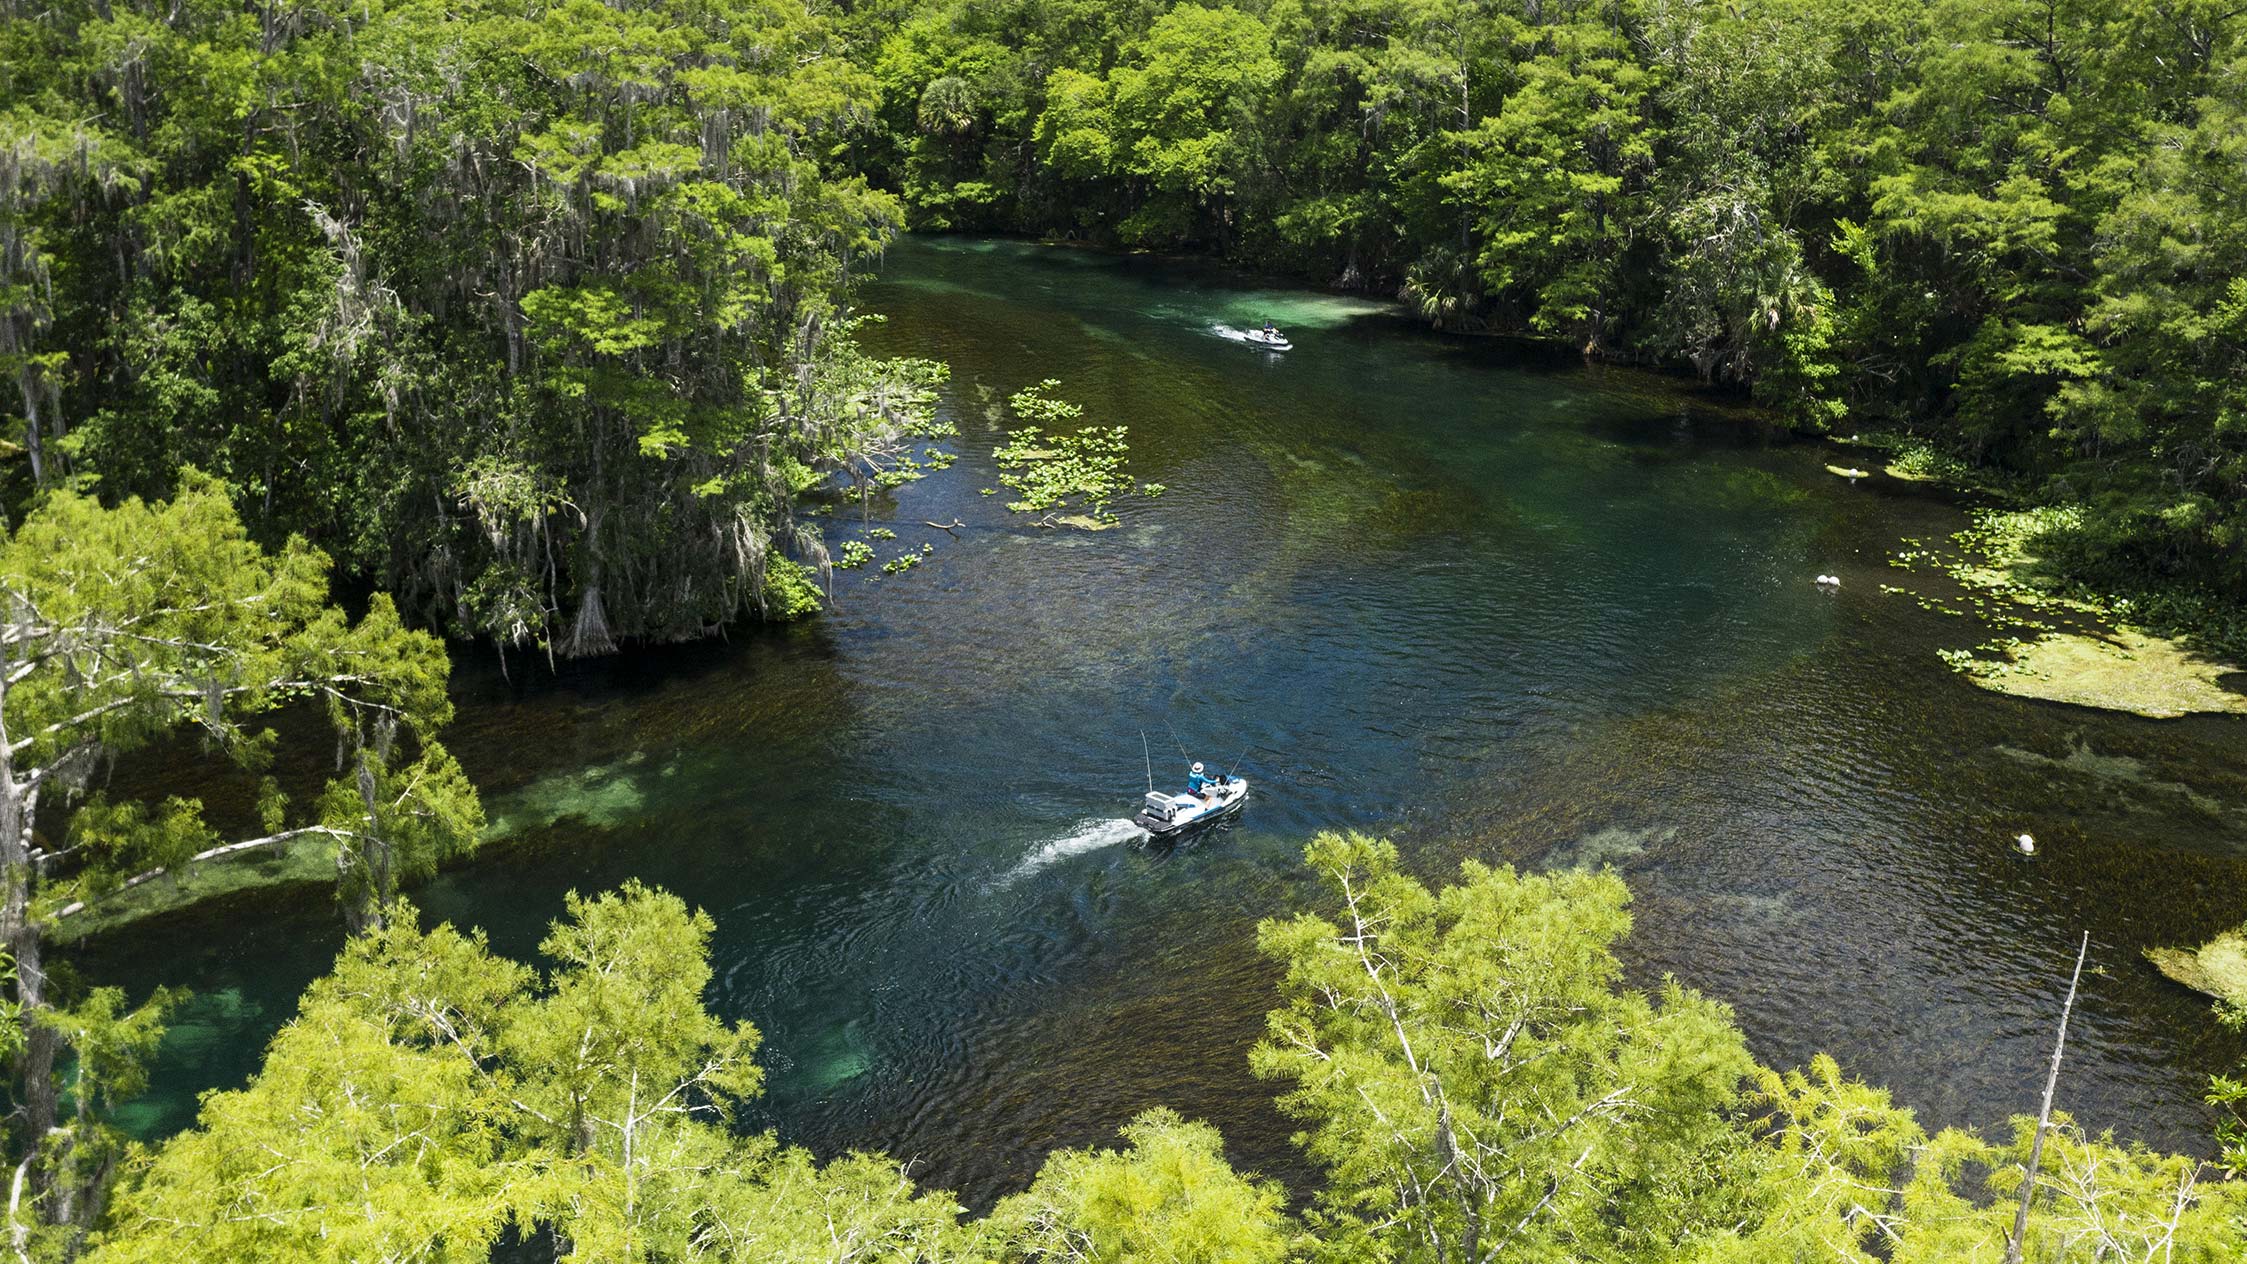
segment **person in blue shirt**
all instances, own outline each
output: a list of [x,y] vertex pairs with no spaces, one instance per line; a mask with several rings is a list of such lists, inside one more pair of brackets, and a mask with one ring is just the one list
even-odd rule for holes
[[1213,793],[1223,785],[1223,777],[1206,775],[1204,764],[1196,760],[1191,766],[1188,783],[1190,792],[1207,802]]

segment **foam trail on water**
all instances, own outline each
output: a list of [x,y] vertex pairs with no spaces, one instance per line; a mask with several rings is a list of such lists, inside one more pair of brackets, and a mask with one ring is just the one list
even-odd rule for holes
[[1080,823],[1075,832],[1043,844],[1001,878],[997,885],[1003,887],[1067,858],[1133,840],[1144,832],[1130,819],[1094,819]]

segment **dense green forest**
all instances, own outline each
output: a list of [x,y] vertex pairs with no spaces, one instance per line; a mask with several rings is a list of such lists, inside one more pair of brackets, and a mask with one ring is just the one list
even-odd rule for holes
[[431,625],[571,654],[702,633],[737,615],[810,609],[827,557],[797,498],[843,469],[867,474],[926,409],[933,365],[873,362],[853,348],[850,284],[900,227],[1036,233],[1223,257],[1404,300],[1444,329],[1530,331],[1742,386],[1810,430],[1915,432],[2062,506],[2038,551],[2078,582],[2162,595],[2151,616],[2216,629],[2246,586],[2247,64],[2240,14],[2210,0],[1787,0],[1490,4],[1467,0],[1278,0],[1241,6],[1076,0],[926,0],[920,4],[688,3],[62,3],[0,9],[0,366],[12,380],[14,503],[45,487],[162,496],[189,465],[219,478],[260,540],[303,534]]
[[1812,431],[1916,431],[2068,508],[2040,546],[2071,578],[2114,589],[2167,588],[2180,615],[2208,594],[2235,608],[2247,582],[2247,110],[2247,22],[2234,6],[2190,0],[1746,0],[1560,0],[1274,0],[1260,5],[1108,4],[1082,0],[943,0],[858,14],[881,90],[880,126],[854,134],[857,168],[902,193],[912,222],[931,228],[1039,232],[1155,249],[1202,250],[1340,286],[1396,294],[1442,328],[1536,331],[1602,354],[1691,367],[1705,377],[1742,386]]
[[227,4],[8,6],[0,23],[0,366],[13,381],[21,494],[61,486],[107,497],[168,494],[185,466],[217,476],[261,539],[304,534],[423,621],[508,644],[601,653],[621,639],[694,636],[747,612],[796,613],[814,604],[820,540],[793,519],[795,495],[852,462],[878,456],[925,405],[929,365],[873,363],[855,351],[841,300],[850,273],[898,227],[896,200],[819,165],[876,99],[831,18],[793,4]]
[[[1306,857],[1328,888],[1321,913],[1265,923],[1259,945],[1282,982],[1254,1068],[1273,1084],[1320,1184],[1290,1192],[1233,1169],[1214,1130],[1157,1109],[1129,1125],[1125,1149],[1057,1152],[1026,1191],[972,1217],[886,1156],[813,1157],[733,1126],[759,1086],[756,1031],[706,1012],[708,919],[646,888],[573,900],[535,968],[419,918],[400,893],[482,835],[480,798],[437,737],[452,713],[442,632],[565,656],[814,609],[828,557],[804,499],[823,488],[877,482],[929,420],[942,366],[863,353],[852,287],[901,230],[1004,231],[1199,254],[1401,300],[1445,331],[1537,333],[1605,357],[1683,367],[1754,396],[1808,432],[1895,431],[1930,440],[2053,510],[2037,551],[2077,583],[2148,595],[2147,616],[2234,640],[2247,563],[2247,13],[2203,0],[1485,4],[1432,0],[1285,0],[1243,5],[976,0],[826,6],[797,0],[323,0],[266,4],[0,3],[0,366],[8,380],[0,568],[0,1054],[9,1066],[7,1253],[19,1259],[1269,1261],[2233,1260],[2247,1252],[2246,1138],[2226,1133],[2219,1165],[2025,1119],[2005,1138],[1936,1133],[1834,1064],[1761,1068],[1725,1007],[1672,984],[1648,996],[1621,983],[1628,894],[1613,876],[1467,868],[1439,891],[1404,876],[1386,845],[1329,834]],[[114,1117],[142,1088],[173,996],[131,998],[52,961],[49,939],[93,900],[207,859],[314,836],[329,843],[349,946],[243,1089],[208,1097],[195,1129],[154,1147],[129,1143]],[[245,812],[105,794],[116,761],[159,746],[258,787]],[[307,789],[272,777],[283,712],[334,739],[333,773]]]

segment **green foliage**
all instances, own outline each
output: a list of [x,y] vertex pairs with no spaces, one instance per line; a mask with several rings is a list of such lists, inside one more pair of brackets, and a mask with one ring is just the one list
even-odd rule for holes
[[[1327,1174],[1312,1218],[1317,1258],[1407,1260],[1502,1258],[1750,1264],[1773,1260],[1999,1261],[2011,1226],[2036,1121],[2018,1119],[2005,1145],[1954,1129],[1931,1138],[1886,1093],[1846,1078],[1830,1057],[1785,1074],[1752,1065],[1727,1010],[1668,982],[1654,999],[1621,987],[1612,945],[1628,926],[1623,885],[1611,874],[1522,875],[1468,861],[1458,884],[1433,892],[1397,871],[1394,848],[1361,836],[1324,834],[1306,850],[1334,912],[1264,922],[1258,942],[1282,966],[1281,999],[1251,1065],[1291,1086],[1279,1104],[1305,1126],[1299,1139]],[[2235,1258],[2247,1245],[2247,1192],[2194,1160],[2087,1136],[2061,1115],[2046,1133],[2025,1243],[2028,1261]]]
[[[2073,582],[2130,596],[2149,617],[2236,645],[2247,600],[2247,214],[2247,32],[2228,10],[2154,0],[1948,0],[1933,7],[1872,0],[1493,5],[1452,0],[1282,0],[1252,6],[1149,0],[1088,11],[1070,0],[925,0],[901,17],[864,16],[857,25],[880,41],[881,141],[864,152],[924,224],[1046,232],[1156,248],[1195,246],[1323,282],[1393,293],[1438,327],[1542,332],[1600,354],[1656,360],[1743,388],[1807,432],[1875,424],[1921,436],[1928,475],[1963,461],[2041,498],[2082,504],[2084,522],[2043,552]],[[972,97],[975,124],[915,132],[920,103]]]
[[[2235,1185],[2210,1181],[2199,1160],[2115,1143],[2111,1137],[2089,1138],[2061,1113],[2046,1134],[2021,1259],[2034,1263],[2115,1259],[2158,1259],[2197,1262],[2236,1259],[2247,1242],[2240,1218],[2247,1205]],[[1900,1214],[1910,1227],[1890,1257],[1896,1264],[2001,1261],[2018,1204],[2020,1182],[2032,1144],[2034,1119],[2021,1119],[2008,1142],[2001,1145],[1955,1129],[1938,1134],[1919,1155],[1899,1201]],[[1988,1171],[1992,1197],[1978,1201],[1967,1194],[1976,1171]]]
[[[0,371],[13,378],[8,426],[29,451],[32,484],[163,497],[187,464],[214,471],[265,544],[304,534],[427,624],[562,653],[600,653],[625,638],[684,638],[746,613],[788,616],[806,608],[800,574],[770,560],[806,549],[793,520],[795,498],[925,419],[935,367],[859,353],[845,308],[851,277],[901,223],[896,199],[821,165],[873,107],[875,78],[852,62],[833,15],[803,2],[454,4],[316,0],[268,23],[206,0],[170,5],[67,2],[1,16],[0,231],[12,244],[0,257]],[[956,137],[972,97],[941,88],[930,96],[930,128]]]
[[721,1123],[734,1103],[757,1089],[753,1028],[720,1023],[702,1009],[709,921],[671,897],[633,886],[593,900],[575,898],[540,949],[554,965],[544,976],[491,955],[479,938],[414,928],[408,916],[349,945],[332,975],[312,986],[296,1019],[274,1039],[263,1070],[247,1089],[207,1097],[197,1128],[170,1142],[132,1175],[96,1260],[168,1259],[181,1233],[192,1233],[201,1251],[236,1260],[482,1259],[507,1225],[548,1225],[563,1238],[569,1260],[673,1258],[700,1219],[688,1189],[708,1163],[755,1162],[761,1155],[732,1147]]
[[[7,1138],[23,1180],[18,1227],[69,1255],[100,1210],[123,1143],[104,1118],[118,1101],[140,1091],[140,1063],[153,1052],[168,994],[131,1008],[111,989],[74,999],[49,991],[43,941],[58,920],[111,892],[232,853],[277,847],[311,835],[332,842],[344,916],[355,930],[381,926],[405,883],[473,846],[484,824],[478,796],[433,734],[451,716],[445,651],[433,636],[404,628],[390,599],[378,595],[356,623],[329,602],[326,558],[294,537],[272,554],[251,540],[217,481],[187,470],[172,501],[154,506],[133,497],[110,509],[75,491],[52,491],[0,544],[0,636],[10,668],[0,675],[0,719],[15,738],[0,759],[0,940],[12,957],[9,1054],[19,1106]],[[154,804],[87,793],[97,771],[120,754],[195,734],[205,755],[257,772],[269,764],[280,739],[261,720],[291,703],[326,718],[335,730],[337,774],[295,822],[278,787],[268,783],[260,805],[266,837],[224,844],[197,800],[175,796]],[[45,814],[61,825],[67,845],[57,848],[34,829]],[[76,1118],[62,1122],[65,1087]]]
[[772,557],[766,561],[767,574],[763,599],[767,616],[776,620],[787,621],[805,617],[822,609],[822,596],[813,574],[809,569],[784,557]]
[[1458,885],[1434,894],[1397,871],[1395,848],[1360,836],[1322,834],[1306,855],[1342,912],[1338,921],[1307,914],[1259,927],[1260,949],[1283,965],[1282,1000],[1251,1060],[1259,1075],[1288,1082],[1281,1109],[1305,1123],[1308,1153],[1328,1172],[1320,1223],[1331,1245],[1370,1254],[1377,1240],[1397,1260],[1481,1258],[1488,1252],[1608,1254],[1631,1243],[1680,1243],[1728,1217],[1701,1174],[1720,1168],[1741,1143],[1726,1118],[1753,1066],[1726,1009],[1671,984],[1658,1000],[1617,988],[1621,968],[1610,947],[1629,927],[1623,884],[1609,873],[1526,876],[1469,862]]
[[[1156,1108],[1123,1127],[1124,1150],[1056,1151],[1024,1190],[965,1224],[949,1196],[918,1191],[896,1162],[861,1153],[827,1164],[731,1125],[759,1085],[754,1028],[707,1012],[709,918],[637,883],[591,900],[571,894],[535,969],[493,956],[479,937],[399,919],[349,944],[332,974],[313,985],[247,1088],[207,1095],[194,1129],[135,1155],[91,1257],[100,1264],[176,1259],[183,1234],[211,1257],[245,1261],[482,1260],[507,1236],[558,1260],[1052,1264],[1159,1259],[1187,1264],[1516,1258],[1613,1264],[2000,1261],[2035,1135],[2031,1119],[2000,1144],[1954,1129],[1929,1138],[1906,1110],[1824,1057],[1784,1074],[1753,1065],[1725,1008],[1669,983],[1654,998],[1623,987],[1613,945],[1627,929],[1626,892],[1612,873],[1526,876],[1469,862],[1458,884],[1434,892],[1400,873],[1389,844],[1328,833],[1307,849],[1331,912],[1265,922],[1258,943],[1282,967],[1281,997],[1252,1065],[1289,1086],[1281,1102],[1326,1180],[1301,1224],[1280,1189],[1231,1168],[1216,1130]],[[2229,1260],[2247,1248],[2247,1194],[2197,1161],[2089,1136],[2060,1114],[2044,1135],[2023,1258],[2041,1264],[2112,1259]],[[94,1081],[129,1093],[153,1024],[121,1019],[113,993],[73,1011]]]
[[1242,1176],[1226,1162],[1217,1130],[1160,1108],[1143,1114],[1123,1129],[1128,1151],[1061,1151],[1048,1160],[1027,1192],[1002,1201],[978,1228],[985,1257],[1000,1262],[1169,1260],[1184,1264],[1276,1264],[1288,1258],[1292,1235],[1281,1187]]

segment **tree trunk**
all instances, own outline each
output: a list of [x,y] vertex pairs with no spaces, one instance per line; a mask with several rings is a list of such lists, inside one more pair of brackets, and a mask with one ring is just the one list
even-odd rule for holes
[[2004,1256],[2005,1264],[2021,1264],[2026,1229],[2045,1136],[2047,1130],[2063,1055],[2067,1029],[2088,948],[2088,932],[2085,932],[2061,1016],[2048,1076],[2021,1188],[2021,1195],[2012,1230],[2008,1237]]
[[368,827],[364,841],[364,861],[368,868],[368,903],[365,929],[379,931],[386,925],[388,911],[396,896],[393,858],[378,812],[378,791],[373,765],[366,751],[362,750],[359,756],[357,784],[367,816]]
[[12,955],[23,1046],[19,1059],[20,1080],[17,1089],[22,1110],[24,1152],[32,1157],[28,1178],[35,1196],[46,1192],[51,1176],[37,1158],[39,1149],[58,1118],[58,1094],[53,1075],[57,1036],[42,1020],[48,1007],[43,966],[43,930],[29,912],[34,876],[30,847],[36,799],[15,775],[11,760],[0,754],[0,940]]

